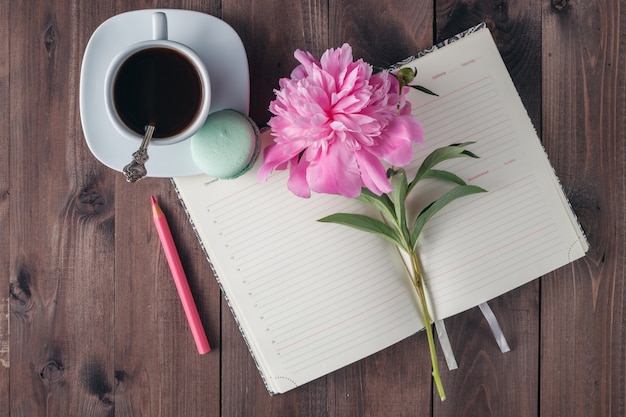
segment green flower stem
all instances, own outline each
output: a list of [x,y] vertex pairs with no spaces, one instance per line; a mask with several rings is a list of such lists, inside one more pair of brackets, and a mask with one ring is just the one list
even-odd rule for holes
[[427,304],[419,262],[415,251],[411,250],[409,254],[411,261],[413,272],[412,282],[419,298],[422,310],[422,314],[429,344],[432,367],[432,375],[441,401],[445,401],[446,397],[439,371],[432,327],[432,321],[428,309]]

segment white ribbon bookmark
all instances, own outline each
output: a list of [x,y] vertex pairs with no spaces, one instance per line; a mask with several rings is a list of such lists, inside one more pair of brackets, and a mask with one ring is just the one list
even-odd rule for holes
[[437,320],[434,322],[436,329],[440,344],[449,370],[453,370],[458,368],[458,367],[447,333],[444,322],[443,320]]
[[[510,348],[502,331],[498,321],[487,302],[478,305],[489,325],[496,341],[502,353],[510,352]],[[441,347],[449,370],[456,370],[458,367],[451,345],[446,329],[445,325],[443,320],[437,320],[434,322]]]
[[491,329],[495,339],[502,353],[510,351],[509,346],[502,331],[497,319],[488,304],[486,302],[479,305],[480,309],[488,323]]

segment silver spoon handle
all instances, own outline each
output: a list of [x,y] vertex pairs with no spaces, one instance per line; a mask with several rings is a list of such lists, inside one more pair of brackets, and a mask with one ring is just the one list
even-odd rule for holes
[[149,158],[147,151],[148,147],[153,135],[155,128],[153,125],[148,125],[143,139],[139,149],[132,154],[133,160],[122,169],[127,181],[133,183],[144,177],[147,173],[144,165]]

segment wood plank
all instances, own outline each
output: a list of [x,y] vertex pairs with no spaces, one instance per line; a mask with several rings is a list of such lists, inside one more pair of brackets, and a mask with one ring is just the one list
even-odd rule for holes
[[[10,57],[6,53],[4,59],[0,60],[0,149],[3,149],[0,153],[0,270],[9,271],[10,267],[10,213],[9,209],[10,203],[10,158],[9,151],[11,147],[9,122],[10,124],[10,102],[9,98],[10,84]],[[9,295],[5,292],[0,298],[0,417],[6,417],[9,413],[9,385],[10,351]],[[0,50],[9,51],[9,30],[10,24],[9,1],[0,1]],[[0,288],[10,288],[10,275],[5,273],[0,283]]]
[[[115,190],[116,219],[115,224],[115,366],[116,400],[115,415],[126,416],[144,415],[148,416],[217,416],[220,412],[220,298],[219,289],[184,211],[169,180],[161,178],[147,178],[133,184],[127,183],[121,173],[114,172],[110,187]],[[168,220],[193,295],[213,351],[205,355],[199,355],[192,336],[153,222],[150,206],[150,195],[155,195]],[[188,1],[169,4],[170,8],[181,8],[215,14],[219,12],[219,2]],[[136,1],[117,2],[112,15],[136,9]]]
[[223,2],[223,19],[232,26],[241,38],[248,56],[251,88],[250,97],[250,115],[260,127],[265,126],[271,115],[268,110],[269,102],[274,99],[273,89],[278,88],[278,82],[280,78],[289,76],[293,68],[298,64],[293,55],[295,49],[303,49],[318,53],[327,47],[327,22],[328,9],[327,0],[303,1],[299,3],[286,0],[251,3],[245,0],[228,0]]
[[[463,416],[470,415],[493,416],[536,416],[539,398],[537,389],[539,361],[537,354],[539,340],[539,282],[534,282],[491,301],[490,305],[498,318],[512,350],[504,355],[500,352],[480,311],[476,308],[446,320],[448,332],[459,364],[459,369],[445,374],[444,383],[448,392],[448,399],[444,404],[435,399],[434,416]],[[483,21],[487,22],[506,65],[535,126],[541,127],[541,18],[539,2],[535,0],[508,2],[485,0],[468,3],[454,0],[437,0],[436,34],[438,42]]]
[[[116,395],[116,415],[134,415],[139,409],[145,415],[219,415],[219,291],[188,221],[168,180],[149,178],[135,184],[128,184],[116,173],[116,204],[120,213],[116,220],[116,243],[115,322],[115,375],[118,388]],[[213,350],[205,355],[199,355],[194,342],[156,231],[152,222],[149,200],[151,193],[157,197],[170,225],[197,306]]]
[[626,78],[623,40],[626,27],[626,17],[622,2],[618,0],[581,2],[555,1],[543,8],[543,23],[544,143],[574,208],[587,234],[591,248],[585,258],[545,278],[542,284],[541,398],[540,411],[542,416],[560,415],[577,416],[620,416],[626,414],[625,403],[624,374],[626,370],[624,317],[625,313],[625,193],[624,189],[625,115],[624,110]]
[[[496,344],[489,326],[478,308],[473,309],[446,320],[446,326],[459,367],[453,371],[444,371],[443,377],[448,399],[442,403],[435,397],[434,404],[434,416],[441,416],[535,416],[537,412],[538,396],[537,385],[539,364],[537,354],[539,324],[538,314],[539,282],[536,281],[489,302],[491,308],[498,319],[511,349],[509,353],[502,353]],[[440,352],[440,367],[446,370],[442,355]]]
[[338,48],[344,41],[352,45],[354,55],[379,68],[385,68],[419,52],[433,44],[432,20],[434,16],[433,1],[421,0],[408,2],[366,0],[362,1],[354,0],[336,0],[331,3],[329,45]]
[[101,167],[86,161],[81,138],[77,101],[80,54],[78,47],[78,10],[75,2],[59,0],[52,4],[39,2],[26,7],[13,1],[10,5],[11,26],[10,35],[11,181],[13,193],[11,200],[11,376],[11,414],[20,416],[77,415],[90,416],[109,415],[113,404],[111,395],[112,377],[112,286],[113,214],[112,195],[103,185],[104,176]]

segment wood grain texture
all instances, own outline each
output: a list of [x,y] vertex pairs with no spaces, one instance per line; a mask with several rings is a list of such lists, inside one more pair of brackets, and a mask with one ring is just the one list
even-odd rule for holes
[[223,2],[223,19],[235,29],[241,38],[248,56],[251,86],[250,107],[250,115],[259,126],[265,126],[271,115],[268,110],[269,102],[274,99],[273,89],[278,88],[279,79],[288,76],[297,64],[293,54],[296,49],[308,50],[318,53],[327,48],[328,3],[324,0],[315,0],[296,2],[288,0],[263,1],[255,0],[229,0]]
[[[539,319],[538,315],[539,295],[539,283],[535,282],[513,291],[490,302],[489,303],[500,323],[511,349],[508,353],[501,353],[486,321],[478,308],[463,313],[446,320],[446,325],[460,369],[444,373],[444,383],[449,397],[452,401],[434,401],[434,416],[536,416],[538,406],[539,360],[536,355],[539,338]],[[440,367],[445,367],[445,363],[440,359]],[[438,357],[444,358],[441,352]]]
[[624,46],[625,12],[621,1],[612,0],[581,2],[568,1],[550,2],[543,9],[544,33],[543,41],[544,81],[544,143],[590,241],[591,249],[585,258],[550,275],[542,281],[542,312],[541,369],[542,391],[540,411],[542,415],[597,416],[621,416],[626,414],[624,399],[626,389],[624,381],[626,332],[624,316],[625,236],[624,187],[625,71]]
[[[36,0],[26,4],[0,0],[0,47],[7,52],[0,62],[0,227],[0,267],[4,268],[5,297],[0,297],[0,417],[87,416],[283,417],[474,416],[626,416],[625,226],[626,52],[624,45],[626,13],[620,0],[413,0],[313,0],[294,2],[283,0],[118,0],[114,3],[71,0]],[[288,76],[296,64],[294,49],[308,50],[318,56],[326,49],[349,41],[356,56],[382,68],[483,20],[488,24],[523,101],[592,245],[587,257],[490,302],[513,350],[500,353],[480,312],[474,309],[445,320],[460,369],[448,372],[440,354],[440,365],[449,400],[441,404],[432,388],[427,343],[423,333],[283,395],[270,398],[169,180],[150,178],[128,185],[121,174],[103,166],[92,156],[85,143],[79,118],[78,97],[80,64],[88,39],[102,21],[127,10],[156,7],[189,9],[220,16],[238,32],[247,51],[251,75],[251,116],[262,127],[269,119],[268,105],[280,78]],[[149,196],[156,195],[167,217],[213,350],[207,355],[198,355],[151,219]]]
[[85,164],[76,100],[81,52],[78,47],[77,4],[71,2],[36,3],[27,9],[11,2],[10,60],[11,156],[11,252],[11,413],[18,416],[59,415],[108,415],[112,406],[112,400],[108,391],[107,369],[112,366],[112,335],[113,263],[94,255],[110,253],[114,242],[112,231],[113,207],[107,203],[112,190],[100,187],[98,171],[104,171],[101,166]]
[[[10,296],[7,290],[10,285],[10,276],[8,272],[10,268],[10,213],[9,209],[10,203],[10,158],[9,153],[10,145],[10,102],[9,98],[10,80],[9,74],[10,70],[10,62],[8,54],[5,54],[5,58],[0,61],[0,268],[2,272],[0,280],[0,287],[4,292],[0,297],[0,417],[7,417],[9,413],[9,377],[10,361],[9,304]],[[0,1],[0,50],[9,51],[9,26],[10,18],[8,1]]]
[[355,58],[361,58],[378,68],[386,68],[432,45],[433,41],[432,27],[433,13],[432,2],[427,0],[421,0],[410,2],[378,1],[374,0],[331,0],[329,41],[331,46],[338,47],[347,42],[352,46]]

